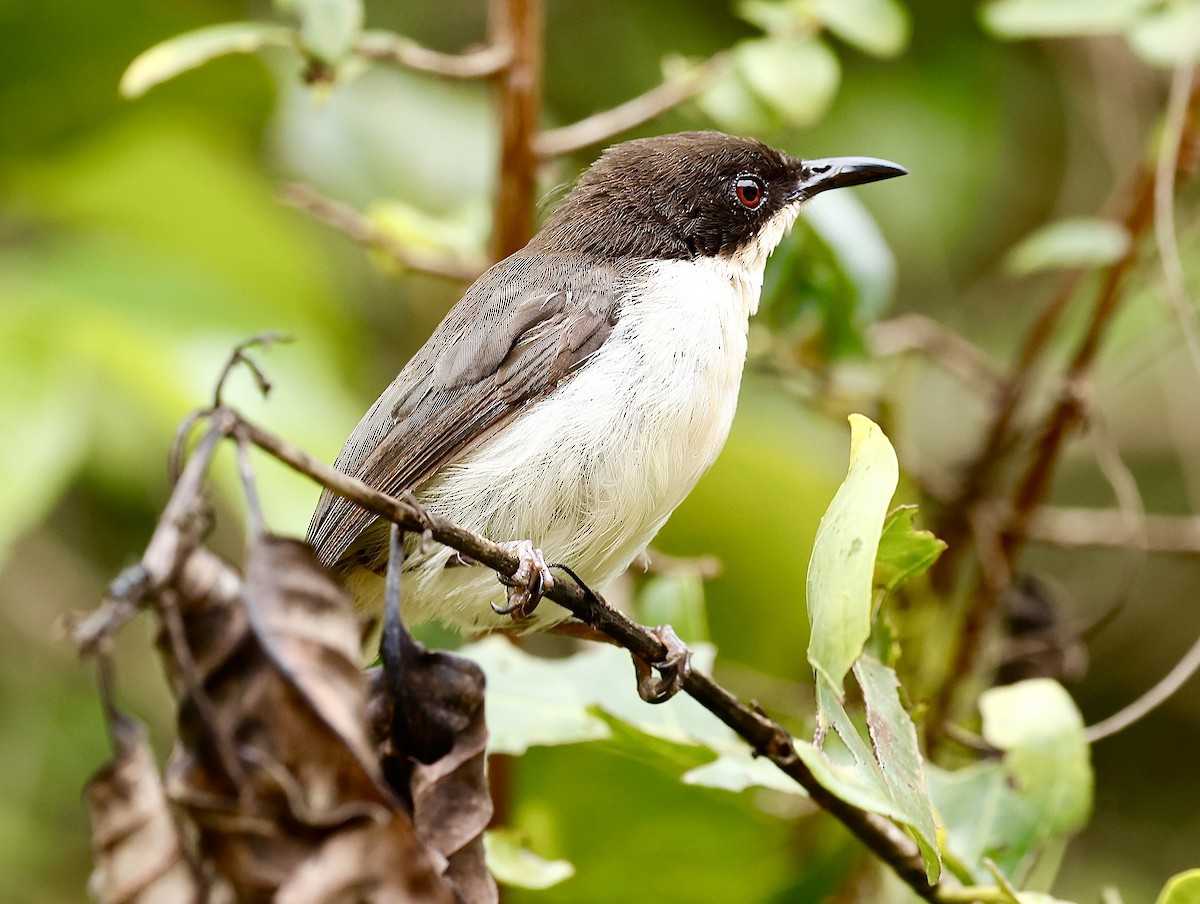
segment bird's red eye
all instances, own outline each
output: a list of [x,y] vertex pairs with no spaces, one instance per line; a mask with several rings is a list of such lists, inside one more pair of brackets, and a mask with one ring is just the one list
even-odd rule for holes
[[765,196],[765,188],[761,180],[756,177],[748,176],[738,177],[735,186],[735,193],[740,203],[747,209],[756,209],[762,202]]

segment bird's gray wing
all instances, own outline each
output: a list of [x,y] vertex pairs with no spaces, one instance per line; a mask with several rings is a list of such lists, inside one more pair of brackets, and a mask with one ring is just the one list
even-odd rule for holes
[[[527,406],[541,399],[573,374],[603,343],[615,325],[620,291],[618,274],[611,268],[541,256],[510,258],[488,271],[467,292],[355,428],[334,465],[339,469],[392,496],[416,487],[439,468],[460,457]],[[326,489],[309,524],[308,538],[323,563],[335,564],[350,552],[372,559],[378,551],[358,549],[360,536],[377,520],[374,515]]]

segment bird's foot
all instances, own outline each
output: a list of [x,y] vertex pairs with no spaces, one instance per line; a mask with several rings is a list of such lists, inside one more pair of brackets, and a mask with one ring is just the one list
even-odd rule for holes
[[517,621],[529,618],[537,607],[544,594],[554,587],[554,580],[541,550],[535,547],[530,540],[504,542],[499,545],[519,556],[520,563],[517,570],[512,576],[500,575],[500,581],[507,586],[507,604],[503,606],[491,606],[498,615],[509,615]]
[[692,652],[681,640],[670,625],[664,625],[649,630],[666,646],[667,654],[662,662],[650,663],[634,655],[633,659],[637,681],[638,694],[647,703],[656,704],[671,699],[681,688],[684,681],[690,673]]

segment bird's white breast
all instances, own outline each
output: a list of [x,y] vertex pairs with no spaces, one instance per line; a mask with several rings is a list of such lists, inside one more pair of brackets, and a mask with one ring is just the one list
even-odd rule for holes
[[[757,307],[763,275],[760,260],[746,268],[740,260],[704,258],[697,261],[649,261],[622,303],[613,333],[572,378],[417,490],[417,497],[431,510],[495,540],[531,539],[551,562],[566,562],[592,587],[602,588],[639,554],[716,458],[725,441],[734,415],[745,356],[748,319]],[[445,568],[451,551],[438,547],[413,564],[403,599],[408,620],[433,617],[460,627],[485,628],[506,623],[492,613],[488,602],[503,602],[503,589],[487,568]],[[566,611],[546,601],[536,613],[539,628],[567,617]]]

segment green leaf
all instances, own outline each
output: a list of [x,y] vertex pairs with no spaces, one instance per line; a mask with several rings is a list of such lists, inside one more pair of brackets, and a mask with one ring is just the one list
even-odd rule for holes
[[1044,37],[1063,37],[1114,33],[1123,30],[1134,22],[1142,12],[1155,4],[1158,0],[993,0],[982,7],[981,14],[984,27],[997,37],[1012,39]]
[[746,0],[741,0],[733,7],[736,15],[770,35],[809,34],[816,32],[821,24],[808,0]]
[[575,867],[567,860],[546,860],[528,848],[520,832],[506,828],[487,830],[483,837],[487,866],[498,882],[508,886],[539,890],[549,888],[571,878],[575,873]]
[[1052,269],[1083,267],[1098,267],[1110,264],[1121,258],[1129,249],[1130,239],[1126,230],[1120,225],[1109,220],[1082,217],[1063,219],[1046,225],[1034,231],[1009,251],[1006,257],[1006,267],[1016,275],[1021,276]]
[[860,655],[870,632],[874,564],[888,505],[898,483],[898,464],[894,450],[880,428],[863,415],[850,414],[851,436],[849,472],[822,519],[814,543],[807,576],[807,603],[812,630],[807,657],[821,678],[841,700],[843,679]]
[[1140,19],[1128,30],[1126,37],[1131,47],[1143,60],[1151,65],[1171,68],[1189,62],[1195,62],[1200,55],[1200,5],[1193,2],[1171,4]]
[[122,76],[119,89],[122,95],[129,98],[136,98],[155,86],[215,58],[232,53],[252,53],[269,46],[295,47],[299,38],[293,29],[268,23],[250,22],[238,22],[210,26],[173,37],[152,47],[135,58]]
[[[589,703],[647,735],[673,744],[700,745],[719,752],[744,749],[744,743],[729,728],[688,695],[680,694],[661,704],[649,706],[638,696],[628,653],[620,648],[597,645],[590,649],[556,663],[562,674]],[[693,668],[711,674],[716,649],[707,644],[691,644]]]
[[769,37],[761,39],[743,41],[736,47],[736,67],[754,93],[771,109],[778,112],[790,126],[809,125],[821,118],[832,102],[840,81],[840,64],[831,50],[819,39],[804,37]]
[[896,0],[815,0],[815,14],[827,28],[841,39],[867,53],[879,57],[894,57],[903,51],[909,40],[911,25],[907,10]]
[[[796,745],[797,754],[808,765],[821,785],[841,799],[858,807],[898,820],[904,820],[904,814],[894,801],[868,744],[832,689],[818,681],[816,688],[820,726],[816,743],[810,744],[799,740]],[[827,731],[828,726],[833,728],[832,734]]]
[[334,63],[342,59],[355,44],[362,32],[364,17],[363,0],[285,0],[280,6],[296,13],[300,19],[300,35],[303,46],[314,55],[324,61]]
[[945,830],[944,848],[970,870],[973,881],[987,883],[991,877],[982,860],[987,858],[995,862],[1005,875],[1014,879],[1020,876],[1029,856],[1038,843],[1038,807],[1012,790],[1008,771],[1000,763],[984,763],[951,772],[927,764],[925,770],[929,791]]
[[981,696],[979,705],[983,720],[983,737],[993,746],[1005,752],[1004,763],[1019,794],[1039,808],[1039,832],[1043,837],[1067,835],[1083,827],[1088,821],[1092,804],[1093,780],[1089,750],[1082,718],[1072,699],[1062,686],[1049,679],[1034,679],[1003,687],[991,688]]
[[[479,662],[487,677],[486,702],[490,735],[488,748],[495,752],[520,754],[532,746],[567,744],[612,738],[616,722],[657,741],[721,752],[738,751],[745,746],[729,728],[687,695],[680,695],[658,706],[647,706],[637,695],[634,674],[626,651],[600,645],[563,659],[546,659],[528,654],[502,638],[491,637],[464,647],[459,652]],[[693,666],[709,672],[715,652],[710,645],[693,645]],[[697,764],[693,757],[687,768]]]
[[903,820],[915,833],[930,881],[936,881],[942,871],[937,839],[937,828],[924,778],[923,764],[915,727],[899,696],[899,684],[895,671],[865,655],[855,663],[854,673],[863,691],[868,729],[874,753],[886,786],[903,816]]
[[612,734],[604,721],[589,711],[590,702],[582,697],[572,682],[565,677],[555,662],[531,656],[501,637],[490,637],[463,648],[460,652],[476,661],[484,668],[487,679],[486,706],[489,734],[489,750],[494,753],[523,754],[530,746],[567,744],[606,738]]
[[[772,111],[750,88],[741,72],[735,67],[730,69],[696,97],[696,103],[702,112],[723,128],[736,133],[753,133],[774,129],[775,117]],[[669,71],[669,63],[664,63],[664,69]]]
[[904,505],[889,513],[885,521],[875,562],[874,583],[890,591],[906,581],[927,571],[946,548],[946,544],[929,531],[916,529],[913,523],[918,510],[916,505]]
[[1200,904],[1200,869],[1194,869],[1176,875],[1167,882],[1156,900],[1156,904]]

